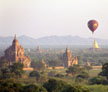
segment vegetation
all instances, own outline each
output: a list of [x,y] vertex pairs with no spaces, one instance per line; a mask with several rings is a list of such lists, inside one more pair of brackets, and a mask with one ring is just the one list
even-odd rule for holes
[[32,67],[35,69],[40,70],[44,70],[45,68],[41,61],[35,61],[37,62],[33,61],[31,64],[31,68]]
[[44,87],[36,85],[31,84],[33,85],[27,85],[25,86],[20,83],[16,83],[11,81],[12,82],[4,81],[6,82],[2,81],[0,83],[0,92],[47,92],[47,91]]
[[107,78],[108,81],[108,63],[105,63],[102,67],[102,73],[101,71],[99,75],[104,76]]
[[[108,88],[108,63],[106,63],[107,61],[108,54],[108,50],[104,50],[101,52],[95,52],[83,50],[82,49],[78,50],[73,50],[73,55],[78,56],[79,64],[80,65],[75,65],[71,67],[63,69],[59,69],[57,70],[53,67],[58,66],[62,66],[63,64],[62,57],[63,53],[63,49],[48,49],[43,53],[40,54],[35,52],[37,51],[33,49],[30,49],[31,52],[27,51],[26,52],[31,58],[32,62],[31,65],[34,69],[34,71],[23,71],[23,64],[19,63],[14,63],[13,65],[7,66],[7,65],[4,59],[4,61],[0,61],[0,92],[107,92]],[[90,61],[92,65],[103,65],[102,70],[101,68],[95,69],[90,66],[85,66],[85,65],[87,61]],[[45,69],[45,68],[42,63],[42,59],[44,59],[46,64],[49,66],[51,66],[54,68],[51,70]]]
[[82,72],[78,75],[76,77],[76,82],[83,82],[84,80],[88,80],[89,76],[87,72],[84,71]]
[[28,75],[31,77],[35,77],[37,81],[40,79],[40,73],[37,71],[33,71]]
[[106,78],[101,76],[98,76],[94,77],[89,80],[89,84],[93,85],[94,84],[101,84],[105,85],[108,84],[108,83]]
[[43,84],[45,85],[42,85],[46,88],[48,92],[90,92],[87,88],[83,88],[80,86],[72,86],[70,85],[65,82],[59,80],[51,79],[47,82]]
[[87,86],[86,86],[90,91],[91,92],[108,92],[108,86],[102,85],[89,85]]
[[82,71],[83,71],[83,67],[82,69],[79,65],[74,65],[70,67],[69,66],[68,70],[66,70],[67,73],[72,75],[73,76],[74,76]]
[[19,63],[14,63],[14,64],[9,66],[5,68],[3,68],[1,69],[1,73],[0,77],[4,79],[7,78],[15,77],[16,78],[22,77],[23,72],[24,73],[23,69],[24,65],[18,62]]

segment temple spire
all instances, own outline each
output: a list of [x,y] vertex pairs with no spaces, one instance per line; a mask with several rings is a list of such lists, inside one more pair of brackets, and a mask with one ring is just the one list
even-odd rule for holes
[[16,35],[15,33],[14,40],[18,39],[16,37]]
[[93,48],[100,48],[98,44],[94,38]]
[[66,52],[70,52],[69,46],[67,46],[66,51]]
[[16,46],[20,44],[19,43],[17,39],[16,35],[15,33],[14,39],[12,43],[12,45]]

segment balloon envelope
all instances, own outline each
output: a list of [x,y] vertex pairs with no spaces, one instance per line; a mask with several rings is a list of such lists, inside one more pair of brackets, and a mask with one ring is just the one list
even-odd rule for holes
[[89,28],[92,32],[93,34],[94,32],[97,28],[98,26],[98,22],[95,20],[91,20],[88,22],[88,26]]

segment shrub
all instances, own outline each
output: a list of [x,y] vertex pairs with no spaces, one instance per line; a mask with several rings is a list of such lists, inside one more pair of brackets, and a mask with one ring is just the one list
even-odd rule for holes
[[31,77],[36,77],[37,82],[40,78],[40,73],[37,71],[33,71],[28,75]]
[[64,77],[64,75],[60,74],[56,74],[55,77]]
[[34,85],[27,85],[29,86],[25,86],[23,90],[23,92],[46,92],[48,91],[44,88],[40,86]]
[[56,75],[56,71],[50,71],[48,74],[48,76],[54,77]]
[[43,84],[45,85],[43,85],[47,90],[49,92],[90,92],[87,88],[83,88],[80,86],[72,86],[63,81],[59,80],[51,79],[49,79],[49,81]]
[[88,79],[89,77],[88,73],[86,72],[81,72],[80,74],[76,76],[76,79],[80,78],[84,79]]
[[104,84],[104,85],[108,83],[107,79],[106,78],[106,77],[101,76],[97,76],[95,77],[94,77],[89,80],[89,84]]

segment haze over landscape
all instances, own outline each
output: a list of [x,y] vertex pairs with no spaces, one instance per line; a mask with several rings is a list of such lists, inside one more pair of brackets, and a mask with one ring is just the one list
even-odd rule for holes
[[0,92],[108,92],[108,0],[0,0]]
[[[83,48],[81,47],[86,48],[91,48],[93,44],[93,40],[95,39],[91,38],[85,38],[77,36],[49,36],[43,37],[36,39],[35,38],[23,35],[24,36],[19,36],[18,39],[19,39],[19,43],[25,47],[26,48],[35,48],[39,45],[42,47],[46,47],[47,45],[47,49],[50,45],[50,47],[54,46],[52,47],[61,48],[66,48],[67,45],[70,45],[71,47],[78,48]],[[11,43],[14,37],[12,36],[10,37],[0,37],[0,46],[1,48],[5,47],[5,48],[9,46],[10,44],[11,46]],[[108,40],[107,40],[96,38],[97,41],[100,47],[102,48],[106,47],[106,49],[108,45],[107,41],[108,43]]]
[[34,38],[38,38],[46,36],[50,36],[55,35],[60,36],[64,36],[68,35],[85,37],[87,38],[92,37],[91,33],[87,26],[87,22],[92,19],[96,19],[99,23],[99,26],[94,35],[94,37],[104,39],[108,39],[107,33],[108,35],[108,28],[107,24],[108,20],[108,12],[107,14],[108,6],[108,1],[106,0],[0,0],[0,36],[14,36],[14,34],[17,34],[17,36],[26,35]]

